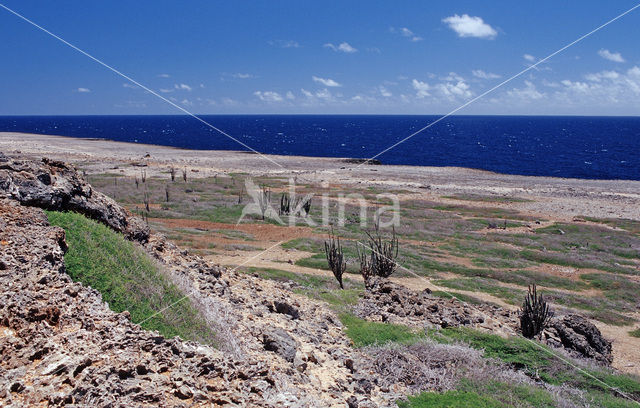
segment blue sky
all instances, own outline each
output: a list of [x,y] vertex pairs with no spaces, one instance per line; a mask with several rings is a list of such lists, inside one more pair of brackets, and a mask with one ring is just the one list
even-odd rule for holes
[[[490,2],[466,1],[393,2],[389,1],[190,1],[49,1],[0,0],[4,4],[195,114],[260,113],[342,113],[445,114],[635,5],[636,1],[550,1],[520,2],[496,0]],[[0,8],[0,115],[21,114],[177,114],[181,112]],[[462,114],[541,114],[640,115],[640,50],[638,46],[639,8],[628,15],[457,113]]]

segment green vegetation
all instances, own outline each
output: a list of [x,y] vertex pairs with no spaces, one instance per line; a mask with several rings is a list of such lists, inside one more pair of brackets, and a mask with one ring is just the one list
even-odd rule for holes
[[441,393],[431,392],[425,392],[409,398],[407,402],[398,402],[399,407],[415,408],[440,407],[471,407],[507,408],[512,407],[553,408],[557,406],[556,402],[553,397],[547,390],[524,384],[512,384],[494,381],[481,382],[463,379],[458,385],[456,390]]
[[629,335],[640,338],[640,328],[634,330],[633,331],[629,331]]
[[[69,249],[65,256],[65,264],[67,271],[73,280],[98,290],[111,309],[116,312],[129,311],[133,323],[144,321],[142,327],[149,330],[156,330],[166,337],[179,336],[184,339],[210,344],[214,344],[214,334],[203,318],[181,291],[160,272],[157,266],[145,252],[119,234],[105,226],[76,213],[47,212],[49,223],[64,228]],[[145,320],[169,305],[175,305],[149,319]]]
[[435,332],[428,333],[429,337],[444,343],[463,342],[477,349],[483,349],[486,357],[497,359],[517,369],[522,370],[533,378],[538,378],[547,383],[556,385],[565,384],[587,391],[596,398],[604,402],[609,401],[609,406],[624,406],[629,401],[619,396],[613,396],[608,385],[617,389],[631,397],[640,400],[640,379],[630,375],[615,373],[604,368],[597,369],[582,367],[579,371],[574,367],[580,364],[574,361],[571,365],[565,363],[566,357],[560,359],[553,350],[537,342],[518,337],[503,338],[499,336],[485,333],[465,328],[448,328]]
[[471,392],[452,390],[443,393],[427,392],[408,397],[408,402],[402,401],[397,402],[400,408],[465,408],[499,408],[504,407],[491,397],[478,395],[476,392]]
[[373,345],[381,345],[389,342],[393,342],[403,344],[409,344],[425,338],[424,333],[416,331],[406,326],[393,324],[367,321],[359,318],[351,314],[344,313],[340,315],[340,319],[346,327],[346,334],[353,342],[355,347],[361,347]]

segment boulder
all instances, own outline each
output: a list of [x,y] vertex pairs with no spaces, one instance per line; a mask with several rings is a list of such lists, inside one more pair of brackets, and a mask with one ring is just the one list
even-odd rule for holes
[[563,347],[573,351],[584,357],[594,359],[602,363],[609,365],[612,361],[612,345],[610,341],[604,338],[601,332],[595,325],[585,318],[579,315],[573,314],[569,314],[559,318],[555,318],[551,320],[549,327],[543,335],[543,336],[550,344],[554,343],[553,338],[557,339]]
[[262,339],[265,350],[277,353],[287,361],[293,363],[295,359],[297,348],[296,340],[287,333],[287,332],[280,328],[266,329]]

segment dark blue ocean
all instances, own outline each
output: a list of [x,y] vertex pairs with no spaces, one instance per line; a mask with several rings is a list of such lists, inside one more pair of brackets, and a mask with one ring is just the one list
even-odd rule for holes
[[[599,179],[627,179],[640,180],[640,117],[456,116],[444,120],[379,157],[383,164],[468,167],[510,174]],[[435,120],[438,116],[321,115],[216,115],[201,117],[259,152],[290,155],[369,158]],[[188,116],[102,116],[8,117],[0,117],[0,131],[26,132],[87,138],[96,138],[198,149],[247,150],[235,142]]]

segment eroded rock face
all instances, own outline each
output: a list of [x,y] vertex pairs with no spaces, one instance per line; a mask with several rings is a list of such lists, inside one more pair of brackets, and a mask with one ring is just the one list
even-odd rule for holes
[[149,239],[149,229],[140,219],[133,217],[113,200],[103,194],[92,189],[90,185],[84,181],[75,168],[71,166],[61,162],[44,159],[40,162],[29,160],[15,160],[4,157],[0,162],[0,195],[20,202],[25,205],[60,211],[68,210],[77,212],[103,223],[116,231],[121,232],[130,239],[144,243]]
[[435,297],[427,290],[420,292],[413,291],[401,285],[394,283],[387,279],[377,278],[370,283],[368,289],[356,307],[356,314],[360,317],[370,320],[403,324],[416,327],[437,328],[464,326],[479,328],[507,334],[514,334],[517,326],[517,313],[492,305],[467,305],[455,299],[446,299]]
[[0,199],[0,236],[1,256],[5,267],[0,273],[0,406],[16,406],[87,404],[94,406],[178,406],[188,400],[188,405],[209,406],[219,403],[264,406],[276,406],[277,390],[269,387],[254,391],[262,383],[273,383],[272,373],[259,361],[232,361],[217,350],[177,339],[166,339],[156,333],[143,330],[129,320],[128,313],[116,314],[109,309],[96,291],[73,282],[65,272],[63,258],[64,230],[49,226],[42,210],[22,206],[15,202]]
[[562,346],[577,353],[583,357],[594,359],[609,366],[613,360],[611,342],[604,338],[599,329],[585,318],[579,315],[573,314],[569,314],[559,318],[555,318],[550,321],[549,326],[543,334],[543,338],[550,344],[558,346]]

